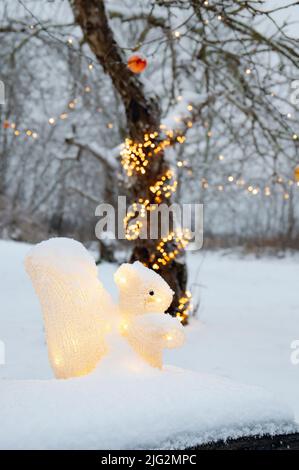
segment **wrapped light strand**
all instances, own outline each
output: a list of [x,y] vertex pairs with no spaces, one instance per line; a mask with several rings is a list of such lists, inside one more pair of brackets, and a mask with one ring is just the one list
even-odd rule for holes
[[31,137],[32,139],[36,139],[39,137],[38,136],[37,132],[27,128],[23,129],[17,128],[16,123],[5,120],[3,124],[3,128],[6,130],[12,129],[14,136],[19,137],[17,136]]
[[[13,135],[17,137],[21,136],[25,137],[29,137],[35,140],[39,137],[37,132],[29,128],[17,128],[16,123],[5,120],[2,127],[6,130],[13,130]],[[54,126],[61,120],[63,121],[69,119],[69,114],[67,111],[63,111],[57,116],[51,116],[46,120],[51,127]],[[69,111],[73,111],[77,105],[79,97],[77,97],[68,102],[67,106]],[[89,93],[92,89],[87,85],[84,90],[85,93]]]
[[[158,131],[144,134],[142,142],[136,142],[130,138],[126,138],[120,151],[121,163],[128,177],[135,175],[145,175],[149,168],[151,159],[155,157],[166,148],[175,143],[183,144],[186,138],[183,132],[178,129],[173,130],[168,128],[165,124],[161,124]],[[145,221],[149,211],[157,209],[158,205],[175,193],[177,189],[177,182],[174,171],[169,168],[160,176],[156,182],[150,184],[148,191],[148,199],[139,198],[138,201],[133,203],[123,220],[125,235],[127,240],[136,240],[144,229]],[[150,266],[153,270],[158,271],[162,267],[172,262],[186,247],[190,241],[190,233],[186,230],[178,229],[180,230],[174,230],[166,237],[159,241],[156,247],[156,252],[151,256]],[[191,294],[185,293],[180,300],[176,315],[182,323],[187,323],[187,317],[192,308],[191,299]],[[177,117],[173,120],[181,125],[185,124],[186,130],[193,126],[192,118],[192,114],[181,118]],[[193,112],[193,107],[190,102],[187,107],[188,113]],[[178,162],[178,166],[185,165],[185,161],[180,165]]]
[[[134,202],[131,207],[127,212],[126,216],[124,217],[123,224],[125,231],[126,240],[131,241],[135,240],[139,237],[144,224],[140,218],[143,219],[146,217],[147,211],[151,209],[150,202],[148,199],[145,200],[141,198],[137,201],[139,202]],[[134,223],[130,223],[131,219],[136,219],[138,213],[138,218]]]
[[281,187],[282,191],[283,198],[287,201],[289,198],[288,187],[295,185],[299,188],[299,176],[297,182],[295,174],[293,179],[285,179],[280,176],[276,176],[274,180],[267,182],[263,184],[255,184],[248,181],[246,182],[243,177],[236,178],[230,175],[225,182],[219,182],[215,184],[211,184],[206,178],[202,178],[200,182],[201,188],[204,190],[216,190],[219,192],[223,192],[226,188],[231,189],[234,182],[237,187],[243,190],[244,194],[247,194],[251,196],[263,195],[268,198],[276,193],[271,189],[275,186]]
[[[177,257],[186,247],[190,241],[190,233],[188,229],[178,229],[170,232],[168,236],[163,238],[158,244],[156,248],[158,253],[155,257],[152,264],[152,268],[157,271],[162,267],[160,266],[165,266]],[[172,249],[169,248],[169,245],[172,245]]]
[[179,304],[177,308],[176,317],[180,320],[182,324],[186,324],[189,316],[193,309],[192,300],[192,296],[190,292],[186,291],[184,295],[179,299]]
[[146,216],[147,211],[156,210],[156,204],[162,203],[162,197],[168,198],[176,191],[177,183],[173,170],[169,169],[149,188],[154,197],[154,204],[150,204],[149,199],[145,199],[139,198],[138,202],[134,202],[124,218],[123,223],[127,240],[131,241],[136,240],[139,236],[144,224],[141,219],[137,219],[135,223],[130,223],[131,219],[136,219],[137,214],[143,220]]
[[161,152],[167,147],[171,145],[171,141],[168,137],[161,139],[157,131],[152,133],[144,135],[144,142],[135,142],[127,137],[122,145],[121,153],[120,151],[122,165],[129,177],[135,174],[146,174],[146,169],[149,163],[149,159]]
[[156,181],[154,185],[150,186],[150,190],[155,196],[155,203],[159,203],[163,201],[162,200],[161,196],[165,197],[163,198],[168,198],[176,191],[177,187],[177,180],[175,179],[174,172],[170,169],[168,169],[162,177],[157,181]]

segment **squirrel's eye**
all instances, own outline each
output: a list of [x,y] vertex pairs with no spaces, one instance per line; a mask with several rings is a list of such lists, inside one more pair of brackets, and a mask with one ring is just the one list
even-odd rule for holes
[[154,291],[152,290],[150,290],[149,293],[149,295],[153,296],[154,295]]

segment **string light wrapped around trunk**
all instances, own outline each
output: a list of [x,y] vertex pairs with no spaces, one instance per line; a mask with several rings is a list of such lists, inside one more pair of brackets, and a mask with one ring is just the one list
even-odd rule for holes
[[183,295],[179,300],[179,302],[177,310],[176,317],[180,320],[182,324],[186,324],[187,323],[189,314],[192,312],[193,308],[192,301],[192,297],[190,292],[186,290],[185,295]]
[[[137,142],[130,138],[126,138],[123,144],[120,152],[122,165],[128,177],[139,176],[146,175],[150,170],[152,160],[173,143],[177,142],[181,144],[185,143],[185,136],[180,132],[175,132],[161,123],[160,130],[144,134],[143,142]],[[126,239],[132,241],[138,239],[145,228],[149,212],[156,210],[163,201],[168,199],[177,191],[177,182],[174,170],[167,168],[156,181],[150,182],[148,187],[144,189],[149,197],[145,198],[140,198],[132,204],[123,220]],[[156,271],[157,271],[173,261],[186,247],[190,240],[190,233],[186,230],[180,229],[171,231],[167,236],[157,241],[155,252],[151,254],[150,262],[146,265]],[[187,317],[191,311],[191,305],[190,298],[185,295],[179,300],[176,316],[183,323],[187,323]],[[187,297],[188,305],[184,302]]]
[[159,204],[162,200],[161,198],[162,194],[165,198],[170,198],[171,194],[175,192],[177,188],[177,180],[175,179],[174,172],[170,169],[168,169],[162,177],[151,186],[150,185],[150,190],[155,196],[155,202]]
[[156,131],[154,132],[144,134],[144,138],[143,142],[134,142],[131,138],[126,138],[123,144],[120,152],[122,165],[128,176],[133,176],[133,174],[139,174],[143,175],[146,173],[149,162],[152,157],[158,154],[166,148],[170,146],[172,142],[173,135],[173,131],[166,131],[166,136]]

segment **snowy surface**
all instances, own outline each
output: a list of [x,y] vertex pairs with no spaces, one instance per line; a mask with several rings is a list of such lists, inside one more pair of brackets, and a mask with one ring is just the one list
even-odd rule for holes
[[[122,339],[110,335],[111,354],[104,359],[94,373],[84,378],[56,381],[49,366],[39,306],[22,264],[29,245],[0,241],[0,300],[0,338],[6,347],[6,363],[0,367],[0,393],[2,405],[0,413],[0,448],[161,448],[182,447],[221,438],[269,432],[276,433],[293,431],[292,419],[294,411],[299,421],[299,367],[291,364],[291,342],[299,338],[298,258],[274,259],[239,259],[235,256],[226,256],[222,253],[190,255],[191,287],[198,286],[201,300],[199,319],[186,329],[187,340],[183,348],[166,352],[166,366],[163,371],[155,370],[138,359]],[[106,264],[100,267],[100,279],[114,295],[113,276],[116,266]]]
[[94,259],[90,253],[86,250],[82,244],[70,238],[56,237],[33,246],[30,250],[27,255],[31,262],[47,269],[50,268],[62,274],[72,275],[76,275],[79,269],[84,272],[87,270],[92,271],[94,266],[95,275],[96,275],[96,267],[94,265]]

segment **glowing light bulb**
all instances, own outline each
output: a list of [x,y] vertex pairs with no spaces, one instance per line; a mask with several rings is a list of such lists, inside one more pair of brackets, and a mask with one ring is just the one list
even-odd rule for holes
[[121,275],[118,279],[118,282],[122,284],[125,284],[126,282],[126,278],[122,276]]
[[265,187],[265,188],[264,192],[265,196],[270,196],[271,195],[271,191],[269,187]]

